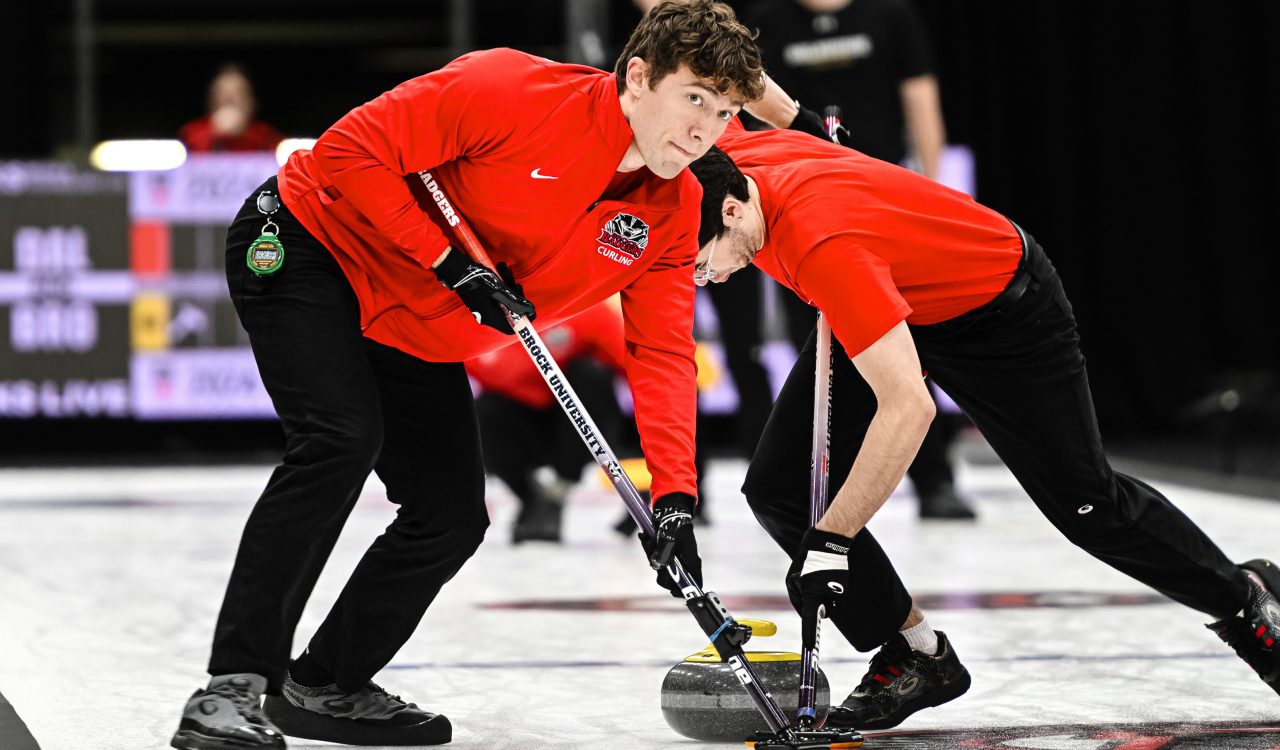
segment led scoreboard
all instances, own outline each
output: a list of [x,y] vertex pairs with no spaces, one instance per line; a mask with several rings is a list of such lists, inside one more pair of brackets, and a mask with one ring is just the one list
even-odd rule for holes
[[128,376],[130,349],[129,315],[132,291],[126,243],[129,231],[125,176],[106,173],[80,172],[58,163],[13,162],[0,165],[0,417],[123,417],[131,415]]
[[122,174],[77,170],[60,162],[0,162],[0,418],[134,417],[141,419],[266,418],[275,417],[227,295],[223,259],[226,226],[252,190],[276,170],[274,155],[194,156],[176,170]]

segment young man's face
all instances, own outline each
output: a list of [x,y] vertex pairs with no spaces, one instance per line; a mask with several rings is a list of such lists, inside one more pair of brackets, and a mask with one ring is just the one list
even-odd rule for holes
[[654,87],[649,88],[648,65],[638,58],[632,58],[627,68],[627,93],[632,98],[629,123],[633,131],[635,147],[651,172],[665,179],[672,179],[693,161],[705,154],[723,132],[730,119],[741,109],[741,102],[726,94],[717,93],[709,83],[697,77],[683,64],[675,71],[663,77]]
[[726,281],[731,274],[749,265],[764,243],[764,229],[762,216],[754,210],[751,202],[743,202],[728,196],[725,202],[724,212],[722,216],[725,226],[724,233],[709,242],[700,249],[696,260],[694,282],[699,286]]

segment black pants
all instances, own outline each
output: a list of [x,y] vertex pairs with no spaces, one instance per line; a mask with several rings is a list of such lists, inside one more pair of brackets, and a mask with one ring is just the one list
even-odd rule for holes
[[[537,408],[496,393],[483,393],[476,402],[485,449],[485,468],[506,483],[524,507],[542,500],[532,476],[539,467],[550,466],[561,479],[576,483],[586,465],[594,463],[578,432],[556,403]],[[620,434],[625,421],[614,392],[614,371],[590,358],[580,358],[563,365],[564,373],[603,436],[620,455],[625,455]]]
[[[956,424],[940,413],[930,426],[915,457],[907,469],[907,476],[915,490],[917,497],[922,498],[936,493],[954,484],[950,449],[957,431]],[[801,351],[815,330],[817,311],[798,296],[784,289],[783,297],[787,324],[787,333],[797,351]],[[936,400],[931,387],[930,394]]]
[[[1179,602],[1219,619],[1238,613],[1247,599],[1248,580],[1200,529],[1157,491],[1140,481],[1113,471],[1104,455],[1072,311],[1054,267],[1035,242],[1028,238],[1028,254],[1010,288],[993,302],[948,322],[911,328],[923,367],[970,417],[1042,512],[1069,540],[1102,561]],[[781,393],[745,480],[744,493],[758,519],[784,551],[794,556],[808,524],[808,466],[813,417],[815,342],[811,335]],[[882,645],[899,629],[909,611],[912,601],[888,558],[867,529],[862,530],[850,552],[851,586],[831,619],[856,649],[866,651]],[[833,496],[846,479],[877,405],[871,390],[836,343],[829,492]],[[1009,300],[1025,282],[1025,291],[1015,300]]]
[[[271,692],[279,691],[299,616],[371,469],[377,473],[398,509],[394,521],[371,545],[310,643],[310,656],[345,690],[359,689],[397,654],[440,589],[476,550],[488,525],[477,419],[465,371],[460,363],[429,363],[362,337],[355,295],[331,254],[283,208],[275,217],[286,252],[283,268],[274,275],[257,277],[245,267],[245,251],[265,223],[256,209],[254,193],[229,228],[226,264],[230,294],[287,437],[286,451],[246,524],[217,624],[209,668],[212,675],[249,671],[267,676]],[[274,177],[261,189],[277,190]]]

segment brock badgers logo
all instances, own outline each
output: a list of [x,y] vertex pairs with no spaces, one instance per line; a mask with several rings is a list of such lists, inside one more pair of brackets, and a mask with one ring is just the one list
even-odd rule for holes
[[649,236],[649,227],[643,220],[629,214],[620,212],[606,223],[597,241],[621,252],[634,259],[639,259],[648,242]]

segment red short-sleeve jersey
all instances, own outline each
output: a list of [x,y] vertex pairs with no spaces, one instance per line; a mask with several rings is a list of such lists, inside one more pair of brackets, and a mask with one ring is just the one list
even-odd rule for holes
[[850,355],[855,356],[901,321],[923,325],[948,320],[985,304],[999,294],[1011,280],[1022,253],[1020,236],[1009,220],[965,195],[908,170],[798,132],[781,130],[750,132],[731,127],[717,143],[759,187],[766,228],[765,244],[754,260],[757,266],[825,313],[835,333]]

